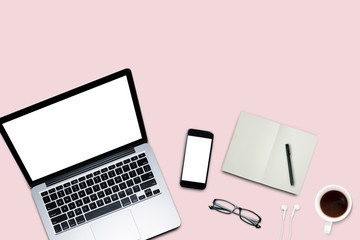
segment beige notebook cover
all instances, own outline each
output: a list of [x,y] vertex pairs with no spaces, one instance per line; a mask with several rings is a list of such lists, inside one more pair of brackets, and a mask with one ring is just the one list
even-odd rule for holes
[[[288,192],[299,195],[317,142],[317,136],[313,135],[309,133],[268,120],[242,111],[239,117],[237,124],[222,167],[223,171]],[[294,185],[291,186],[290,181],[285,144],[290,144],[291,159],[294,181]]]

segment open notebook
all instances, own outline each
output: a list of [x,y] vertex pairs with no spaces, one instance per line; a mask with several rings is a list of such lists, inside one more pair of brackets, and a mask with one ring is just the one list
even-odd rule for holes
[[[282,190],[295,194],[299,194],[305,178],[317,141],[317,136],[311,134],[300,130],[283,125],[242,111],[239,117],[231,142],[222,167],[223,171]],[[289,143],[291,150],[291,160],[294,179],[294,186],[290,184],[285,144]]]

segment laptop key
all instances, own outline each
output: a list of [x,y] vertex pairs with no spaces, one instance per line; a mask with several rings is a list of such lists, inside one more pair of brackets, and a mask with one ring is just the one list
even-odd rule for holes
[[81,224],[85,222],[85,219],[83,215],[82,215],[80,216],[79,216],[75,218],[77,223],[77,224]]
[[124,191],[122,191],[118,193],[119,197],[122,198],[126,197],[126,195]]
[[89,204],[90,209],[93,210],[97,208],[96,204],[94,203],[96,202],[93,202]]
[[60,190],[58,193],[58,197],[61,198],[65,196],[65,194],[63,190]]
[[58,198],[56,193],[54,193],[50,195],[51,200],[53,200],[53,201],[57,199]]
[[77,226],[76,225],[76,223],[74,219],[70,219],[68,222],[70,226],[71,227]]
[[130,162],[130,168],[133,169],[137,168],[137,166],[136,162],[132,162],[131,164]]
[[58,199],[56,202],[59,207],[63,205],[64,205],[64,203],[63,199]]
[[84,182],[80,182],[79,185],[80,189],[85,189],[87,186],[85,182],[83,181]]
[[90,186],[94,185],[94,183],[93,179],[90,179],[86,181],[87,185]]
[[79,207],[78,209],[75,209],[75,213],[77,217],[79,215],[82,214],[82,211]]
[[62,222],[61,225],[62,229],[65,230],[69,228],[69,226],[67,222],[65,221],[66,222]]
[[78,192],[79,197],[82,198],[86,196],[85,192],[86,191],[82,190]]
[[76,207],[75,203],[71,202],[68,204],[69,209],[72,210],[72,209],[76,208]]
[[47,191],[44,192],[43,193],[42,191],[41,196],[45,196],[49,194],[48,193]]
[[44,198],[43,196],[43,201],[45,205],[47,203],[51,201],[50,200],[49,196],[45,196]]
[[132,195],[131,194],[130,198],[133,204],[134,203],[138,201],[137,195],[136,197],[136,194]]
[[151,170],[151,169],[150,165],[146,165],[143,167],[145,172],[147,172]]
[[148,188],[157,184],[155,179],[152,179],[148,181],[141,184],[140,185],[141,189],[143,190],[147,188]]
[[93,189],[90,187],[85,190],[87,195],[89,195],[93,193]]
[[133,190],[135,193],[140,191],[140,187],[137,185],[133,187]]
[[107,204],[111,202],[111,198],[109,197],[105,197],[104,199],[104,203]]
[[151,172],[147,172],[149,173],[146,173],[142,175],[141,176],[142,181],[146,181],[154,177],[153,173]]
[[103,181],[108,180],[108,175],[105,173],[101,175],[101,178]]
[[103,198],[105,195],[103,191],[101,191],[97,193],[97,195],[99,198]]
[[118,195],[117,194],[113,194],[111,197],[112,201],[115,201],[119,199]]
[[64,214],[66,212],[69,211],[68,206],[66,205],[64,206],[62,206],[61,209]]
[[89,197],[85,197],[84,199],[83,197],[83,203],[86,204],[90,203],[90,198]]
[[109,171],[108,174],[109,177],[112,178],[115,176],[115,171],[111,170],[113,171]]
[[105,214],[109,213],[113,211],[121,208],[122,207],[119,201],[117,201],[110,204],[85,214],[85,217],[87,221],[88,221],[101,216]]
[[76,192],[80,190],[79,186],[77,185],[76,185],[72,186],[73,193],[74,192]]
[[129,165],[125,165],[124,167],[123,165],[123,171],[126,172],[130,171],[130,169]]
[[133,190],[130,188],[128,189],[125,190],[125,191],[128,196],[133,194]]
[[86,205],[82,207],[82,211],[85,213],[89,211],[90,211],[89,207]]
[[140,157],[138,158],[142,158],[145,157],[145,153],[142,153],[138,155]]
[[72,192],[71,188],[69,187],[64,190],[67,195],[70,195]]
[[68,219],[68,218],[66,214],[61,214],[63,215],[60,215],[51,219],[52,224],[54,225],[64,221]]
[[77,193],[75,193],[71,195],[71,199],[74,201],[78,199],[79,198]]
[[69,203],[71,200],[72,199],[68,196],[64,197],[64,199],[65,203]]
[[119,175],[123,173],[122,167],[121,169],[120,167],[115,170],[115,171],[117,175]]
[[161,190],[157,189],[152,192],[155,194],[159,194],[161,192],[159,191]]
[[114,180],[112,179],[111,179],[107,181],[107,183],[109,187],[115,184]]
[[54,226],[55,233],[58,233],[62,231],[62,230],[59,224],[58,224]]
[[57,207],[56,203],[54,202],[52,202],[45,205],[45,206],[48,211],[53,209]]
[[93,187],[93,191],[96,192],[100,191],[100,186],[98,185],[94,185]]
[[96,184],[100,182],[101,182],[101,180],[99,176],[96,176],[94,179],[94,181]]
[[104,190],[106,196],[113,194],[112,193],[111,189],[109,188],[108,188]]
[[148,162],[147,158],[144,158],[137,161],[138,166],[142,166],[148,163]]
[[139,200],[141,200],[145,199],[145,195],[140,195],[139,198]]
[[130,204],[131,204],[129,197],[127,197],[123,199],[122,198],[121,202],[124,207]]
[[96,202],[98,207],[102,207],[104,205],[104,201],[101,199],[97,201]]
[[112,187],[112,191],[115,193],[119,191],[120,190],[118,186],[116,185]]
[[124,181],[125,181],[129,179],[129,175],[126,173],[122,175],[123,182]]
[[75,215],[74,211],[71,211],[67,213],[68,218],[73,218]]
[[122,190],[126,188],[126,184],[123,182],[119,184],[120,189]]
[[145,195],[148,197],[152,196],[153,194],[151,190],[152,189],[149,189],[145,190]]
[[60,214],[61,214],[61,212],[60,208],[55,208],[57,209],[54,209],[48,212],[50,218],[54,217]]

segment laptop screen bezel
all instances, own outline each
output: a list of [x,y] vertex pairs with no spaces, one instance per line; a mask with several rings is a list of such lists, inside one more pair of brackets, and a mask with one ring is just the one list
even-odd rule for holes
[[[139,103],[131,71],[130,69],[124,69],[86,84],[37,103],[0,118],[0,132],[4,139],[9,149],[16,161],[19,167],[30,187],[32,187],[60,176],[66,173],[88,165],[106,157],[147,142],[148,141],[143,120]],[[141,138],[137,140],[104,153],[71,166],[36,180],[32,180],[24,164],[16,150],[16,149],[6,131],[4,127],[5,123],[50,105],[71,97],[120,78],[126,76],[133,102],[141,134]]]

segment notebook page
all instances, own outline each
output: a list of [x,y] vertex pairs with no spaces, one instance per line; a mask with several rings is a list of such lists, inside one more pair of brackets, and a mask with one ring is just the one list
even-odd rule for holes
[[239,117],[237,124],[222,167],[223,171],[254,181],[261,181],[267,166],[267,163],[271,153],[280,125],[278,123],[244,112],[242,112]]
[[[301,190],[317,141],[317,136],[311,134],[288,126],[280,126],[279,131],[263,177],[261,183],[295,194],[299,194]],[[290,144],[291,159],[294,181],[294,186],[291,186],[290,181],[285,144]]]

